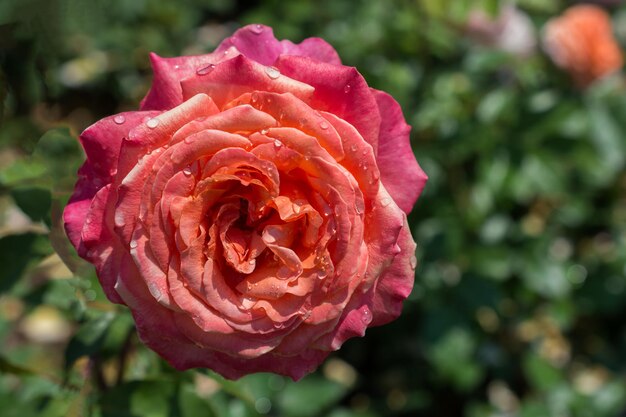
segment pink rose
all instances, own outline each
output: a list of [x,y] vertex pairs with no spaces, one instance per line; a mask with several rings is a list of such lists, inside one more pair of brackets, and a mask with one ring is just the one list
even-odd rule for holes
[[270,371],[298,379],[315,369],[331,351],[338,349],[349,337],[362,336],[368,326],[385,324],[400,315],[402,302],[411,291],[416,263],[414,243],[406,219],[427,179],[415,160],[409,142],[409,130],[398,104],[386,93],[369,88],[356,69],[342,65],[334,49],[321,39],[309,38],[299,44],[275,40],[271,28],[255,24],[239,30],[209,55],[171,58],[151,57],[154,73],[153,86],[141,104],[141,110],[108,117],[85,129],[80,138],[87,155],[74,193],[64,213],[67,234],[81,256],[94,264],[108,298],[131,308],[141,339],[178,369],[208,367],[231,379],[255,372]]
[[568,71],[578,86],[585,88],[597,80],[621,70],[624,62],[623,52],[613,33],[611,17],[605,10],[598,6],[589,4],[579,4],[569,8],[560,16],[554,17],[546,23],[543,38],[544,48],[556,66]]
[[467,34],[478,42],[522,58],[530,56],[535,52],[537,41],[534,26],[530,17],[511,3],[507,3],[501,7],[499,15],[494,18],[490,18],[483,10],[475,10],[470,13],[466,26]]

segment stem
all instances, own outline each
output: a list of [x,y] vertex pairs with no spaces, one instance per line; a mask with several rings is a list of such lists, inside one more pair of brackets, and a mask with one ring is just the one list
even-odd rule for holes
[[123,381],[124,374],[127,361],[132,345],[132,338],[135,332],[134,327],[131,327],[127,334],[118,357],[118,370],[116,378],[115,385],[116,386],[120,385]]

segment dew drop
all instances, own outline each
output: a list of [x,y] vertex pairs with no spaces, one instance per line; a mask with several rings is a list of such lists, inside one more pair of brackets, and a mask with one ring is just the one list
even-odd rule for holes
[[125,219],[122,217],[124,216],[118,215],[116,214],[114,221],[114,223],[115,227],[119,228],[123,228],[125,225]]
[[150,118],[146,123],[147,127],[151,129],[153,129],[157,127],[160,121],[156,118]]
[[187,136],[186,138],[185,136],[184,143],[189,144],[193,143],[195,141],[195,137],[193,136]]
[[350,92],[352,87],[351,86],[350,84],[346,84],[344,88],[344,93],[346,93],[346,94]]
[[276,68],[272,66],[270,66],[265,68],[265,72],[271,80],[272,79],[277,79],[280,75],[280,71]]
[[138,244],[139,243],[135,240],[131,240],[129,244],[130,248],[133,249],[137,248]]
[[367,309],[363,311],[362,321],[366,324],[370,324],[372,320],[372,316],[370,311]]
[[278,149],[282,147],[282,142],[278,140],[275,140],[274,143],[275,148]]
[[391,199],[386,197],[382,199],[380,203],[382,207],[386,207],[390,205],[391,203]]
[[356,144],[352,144],[350,147],[350,150],[353,152],[355,152],[357,148]]
[[320,128],[323,130],[325,130],[329,128],[329,124],[327,122],[323,121],[320,124]]
[[125,116],[122,115],[118,115],[114,117],[114,122],[119,125],[123,124],[126,121]]
[[260,132],[261,134],[265,135],[270,131],[267,129],[262,129]]
[[109,172],[110,176],[115,176],[117,173],[117,169],[115,168],[111,168]]
[[196,70],[196,74],[200,76],[203,76],[208,74],[214,70],[215,66],[214,64],[210,64],[206,66],[199,68]]
[[400,246],[396,243],[393,247],[392,249],[392,253],[394,254],[398,254],[401,253],[402,250]]
[[183,174],[186,176],[190,176],[192,172],[190,166],[188,166],[183,169]]
[[414,254],[410,259],[410,265],[413,270],[416,269],[417,265],[417,258]]
[[180,69],[180,65],[175,65],[174,68],[175,69],[177,70]]
[[259,35],[264,31],[264,27],[260,24],[250,25],[250,30],[253,34],[258,35]]

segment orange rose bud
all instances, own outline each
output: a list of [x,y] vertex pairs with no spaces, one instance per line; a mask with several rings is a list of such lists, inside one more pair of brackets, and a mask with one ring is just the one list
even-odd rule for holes
[[579,86],[584,87],[596,80],[619,70],[623,64],[623,57],[621,49],[613,36],[610,17],[602,8],[592,5],[580,5],[569,8],[562,16],[553,19],[548,22],[545,29],[543,42],[546,51],[557,66],[568,71]]

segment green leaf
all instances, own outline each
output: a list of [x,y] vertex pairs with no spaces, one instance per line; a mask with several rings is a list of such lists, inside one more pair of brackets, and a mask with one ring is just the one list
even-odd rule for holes
[[278,398],[278,402],[281,410],[286,416],[303,417],[309,417],[318,415],[336,403],[343,397],[346,392],[346,388],[342,385],[335,382],[324,379],[316,375],[311,375],[296,383],[292,382],[288,383],[281,394]]
[[164,417],[177,416],[172,412],[177,411],[176,390],[176,382],[167,380],[160,380],[158,381],[136,381],[125,383],[110,390],[100,397],[98,403],[100,407],[102,417]]
[[19,365],[14,364],[7,360],[7,359],[0,356],[0,372],[15,375],[37,375],[34,371]]
[[0,238],[0,265],[3,265],[0,269],[0,293],[8,291],[19,281],[28,265],[41,256],[37,246],[39,236],[31,233],[16,235],[11,235]]
[[524,372],[534,389],[541,391],[547,391],[554,388],[563,381],[563,377],[560,371],[545,360],[533,352],[529,352],[525,357],[522,365],[523,365]]
[[615,172],[624,167],[624,147],[623,143],[624,133],[604,104],[597,99],[589,109],[591,124],[592,134],[591,138],[603,160],[603,164],[611,168]]
[[29,159],[19,159],[15,161],[8,167],[0,172],[0,185],[11,187],[31,182],[37,179],[41,179],[45,178],[46,172],[46,166],[42,162]]
[[16,187],[11,190],[11,195],[17,206],[35,222],[44,221],[49,225],[50,220],[51,195],[49,190],[37,187]]
[[178,401],[181,417],[195,417],[199,416],[206,417],[217,417],[215,411],[208,400],[200,397],[197,393],[195,387],[191,384],[181,384],[178,397]]
[[98,314],[81,325],[79,329],[70,341],[65,351],[65,365],[66,369],[72,366],[75,361],[82,356],[91,355],[99,351],[106,336],[106,332],[113,321],[115,317],[113,312]]
[[477,365],[473,358],[476,348],[476,341],[473,335],[465,329],[459,328],[455,328],[450,331],[430,349],[429,356],[440,376],[449,381],[461,390],[469,390],[478,384],[483,376],[484,370]]

